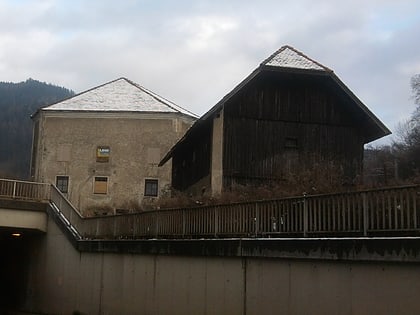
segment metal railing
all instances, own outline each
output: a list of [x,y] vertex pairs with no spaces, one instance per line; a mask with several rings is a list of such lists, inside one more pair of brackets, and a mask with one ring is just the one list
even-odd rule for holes
[[336,237],[349,236],[398,235],[420,235],[420,185],[405,186],[372,190],[322,195],[295,197],[280,199],[207,206],[193,208],[158,210],[131,214],[84,218],[56,187],[52,185],[32,183],[33,188],[28,188],[23,182],[0,180],[0,196],[18,196],[23,199],[42,199],[49,198],[53,207],[75,234],[82,238],[96,239],[107,238],[202,238],[245,237],[311,237],[332,236]]
[[56,186],[50,184],[50,191],[51,189],[50,198],[50,202],[54,211],[55,211],[62,221],[66,224],[70,231],[75,237],[79,239],[83,238],[79,231],[83,229],[85,219],[82,216],[78,211]]
[[50,184],[25,181],[12,180],[4,179],[0,179],[0,197],[4,198],[8,198],[22,200],[27,200],[44,202],[48,202],[50,199]]
[[[132,214],[86,218],[82,217],[57,189],[53,190],[52,200],[82,237],[94,239],[102,238],[179,238],[268,237],[311,237],[334,236],[413,235],[420,235],[420,185],[408,186],[364,191],[324,195],[308,196],[220,205],[205,206],[194,208],[158,210]],[[54,201],[58,195],[61,201]]]

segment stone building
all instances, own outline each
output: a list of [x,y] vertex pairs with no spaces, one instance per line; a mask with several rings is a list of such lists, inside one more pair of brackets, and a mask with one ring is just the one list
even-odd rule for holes
[[159,160],[184,133],[196,119],[195,115],[150,91],[124,78],[120,78],[84,92],[65,100],[40,109],[32,117],[34,124],[34,134],[31,167],[31,176],[35,181],[54,183],[81,213],[87,215],[119,212],[119,209],[132,209],[148,203],[152,203],[163,194],[170,184],[171,176],[171,164],[158,168]]

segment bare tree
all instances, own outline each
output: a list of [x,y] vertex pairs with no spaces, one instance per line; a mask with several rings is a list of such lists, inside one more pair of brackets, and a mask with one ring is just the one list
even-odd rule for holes
[[420,180],[419,175],[420,177],[420,73],[411,78],[411,87],[414,101],[416,105],[416,108],[409,119],[399,123],[396,129],[396,133],[397,137],[392,146],[394,154],[398,161],[398,171],[403,179],[415,179],[416,181]]
[[411,86],[413,94],[413,97],[416,105],[420,106],[420,74],[416,74],[418,75],[414,75],[411,79]]

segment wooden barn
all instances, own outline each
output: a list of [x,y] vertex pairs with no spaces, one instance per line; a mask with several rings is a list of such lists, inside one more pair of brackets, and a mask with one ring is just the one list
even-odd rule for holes
[[330,69],[317,62],[290,46],[284,46],[273,54],[194,124],[185,135],[166,155],[159,164],[162,165],[172,158],[172,185],[174,189],[199,194],[204,192],[216,195],[235,184],[248,185],[256,185],[281,179],[290,174],[322,165],[333,165],[342,171],[343,176],[350,180],[362,173],[363,145],[391,133],[387,128],[346,86]]

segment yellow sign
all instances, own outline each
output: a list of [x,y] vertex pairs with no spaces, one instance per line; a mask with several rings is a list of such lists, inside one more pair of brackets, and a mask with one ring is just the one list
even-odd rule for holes
[[96,158],[97,162],[107,162],[109,161],[110,151],[110,147],[108,146],[98,146],[96,152]]

